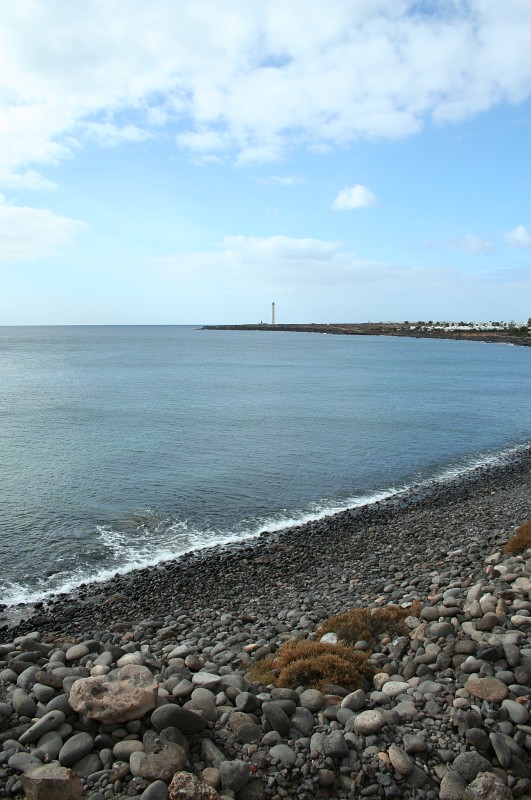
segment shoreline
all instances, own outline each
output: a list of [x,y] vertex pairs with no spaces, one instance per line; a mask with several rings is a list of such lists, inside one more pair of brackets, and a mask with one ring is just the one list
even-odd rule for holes
[[513,336],[499,332],[476,331],[446,332],[441,330],[435,331],[409,330],[396,328],[391,325],[381,325],[368,323],[354,324],[320,324],[316,323],[302,324],[262,324],[222,325],[203,325],[200,330],[216,331],[224,330],[284,332],[328,334],[333,335],[368,336],[386,336],[402,338],[430,339],[452,341],[461,341],[505,344],[531,347],[531,336]]
[[[454,523],[473,526],[474,517],[483,516],[485,530],[491,530],[478,545],[479,552],[484,555],[512,534],[514,528],[531,516],[531,446],[523,446],[500,463],[482,465],[457,476],[425,485],[414,486],[385,499],[281,530],[265,531],[250,539],[188,552],[172,560],[115,576],[106,582],[84,583],[73,593],[56,595],[31,605],[20,604],[3,610],[0,617],[0,642],[36,628],[49,631],[70,629],[73,619],[76,633],[93,626],[98,619],[103,624],[130,623],[150,613],[162,617],[177,605],[208,610],[212,604],[228,603],[234,609],[243,601],[254,602],[275,584],[284,586],[298,603],[307,588],[297,577],[308,562],[308,551],[321,563],[321,575],[315,575],[323,585],[339,568],[357,570],[368,542],[381,557],[380,582],[386,579],[384,555],[389,549],[386,537],[405,535],[408,527],[412,528],[411,542],[419,544],[418,532],[426,519],[438,515],[437,529],[447,516],[454,522],[435,545],[433,556],[460,546],[460,537]],[[488,509],[496,507],[496,498],[502,494],[517,496],[520,488],[519,515],[499,510],[493,515],[501,522],[493,528],[488,522]],[[356,601],[356,591],[339,592],[344,600]],[[247,582],[243,574],[247,569],[252,580]],[[197,575],[204,587],[198,591]],[[218,583],[219,574],[226,576]]]
[[[22,800],[24,790],[56,776],[58,766],[76,791],[68,796],[90,800],[174,800],[181,796],[215,800],[352,800],[361,796],[410,800],[464,800],[484,798],[531,800],[531,549],[501,549],[530,515],[531,447],[505,464],[480,467],[466,478],[276,533],[266,532],[256,541],[188,557],[110,581],[106,586],[85,585],[76,597],[63,596],[14,629],[0,631],[6,644],[0,644],[0,794]],[[287,652],[290,671],[277,668]],[[336,616],[350,610],[342,625]]]

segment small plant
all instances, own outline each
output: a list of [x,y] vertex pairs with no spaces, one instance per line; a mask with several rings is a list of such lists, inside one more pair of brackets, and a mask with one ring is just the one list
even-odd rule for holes
[[531,520],[528,520],[516,529],[515,533],[508,541],[504,548],[504,553],[511,554],[519,553],[531,547]]
[[328,632],[333,632],[344,642],[354,643],[361,640],[374,644],[383,633],[404,635],[408,632],[404,621],[407,616],[417,616],[420,612],[420,603],[416,600],[411,607],[405,609],[395,605],[391,605],[384,608],[372,611],[366,608],[355,608],[325,621],[318,631],[321,636]]
[[256,663],[251,670],[252,677],[277,686],[287,688],[301,685],[325,691],[329,684],[336,684],[350,690],[358,689],[365,679],[370,679],[378,671],[369,661],[370,653],[358,651],[347,645],[322,643],[303,639],[293,639],[283,644],[274,657]]

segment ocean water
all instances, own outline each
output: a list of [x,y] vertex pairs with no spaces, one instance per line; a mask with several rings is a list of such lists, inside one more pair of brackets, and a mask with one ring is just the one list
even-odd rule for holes
[[205,331],[189,326],[95,327],[0,327],[0,603],[34,602],[58,591],[70,591],[83,582],[103,580],[115,574],[173,558],[186,551],[240,539],[384,497],[418,482],[441,480],[483,462],[500,458],[531,441],[531,349],[494,344],[374,337],[357,337],[257,331]]

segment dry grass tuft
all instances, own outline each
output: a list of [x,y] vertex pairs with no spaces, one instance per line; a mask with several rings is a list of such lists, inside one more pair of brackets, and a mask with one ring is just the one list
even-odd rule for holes
[[515,533],[508,541],[504,548],[504,553],[511,554],[519,553],[531,547],[531,520],[528,520],[517,528]]
[[275,657],[256,663],[251,670],[252,677],[279,687],[295,687],[300,685],[323,690],[330,684],[336,684],[350,690],[354,690],[362,685],[364,679],[370,679],[378,670],[368,662],[370,653],[358,651],[347,645],[322,643],[303,639],[294,639],[282,644]]
[[342,641],[353,643],[362,640],[375,644],[380,636],[385,633],[392,635],[404,635],[408,633],[404,620],[408,616],[418,616],[421,608],[420,604],[417,600],[411,607],[404,609],[394,605],[372,611],[365,608],[355,608],[325,621],[318,631],[321,636],[328,632],[334,632]]

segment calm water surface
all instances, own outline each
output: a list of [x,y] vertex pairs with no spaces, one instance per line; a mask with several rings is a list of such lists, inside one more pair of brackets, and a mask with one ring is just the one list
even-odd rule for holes
[[103,579],[121,571],[169,559],[187,550],[237,539],[362,502],[419,481],[439,478],[531,440],[531,349],[480,343],[244,331],[204,331],[191,327],[140,326],[136,327],[36,327],[0,328],[0,560],[2,564],[0,602],[32,601],[54,591],[72,589],[82,581]]

